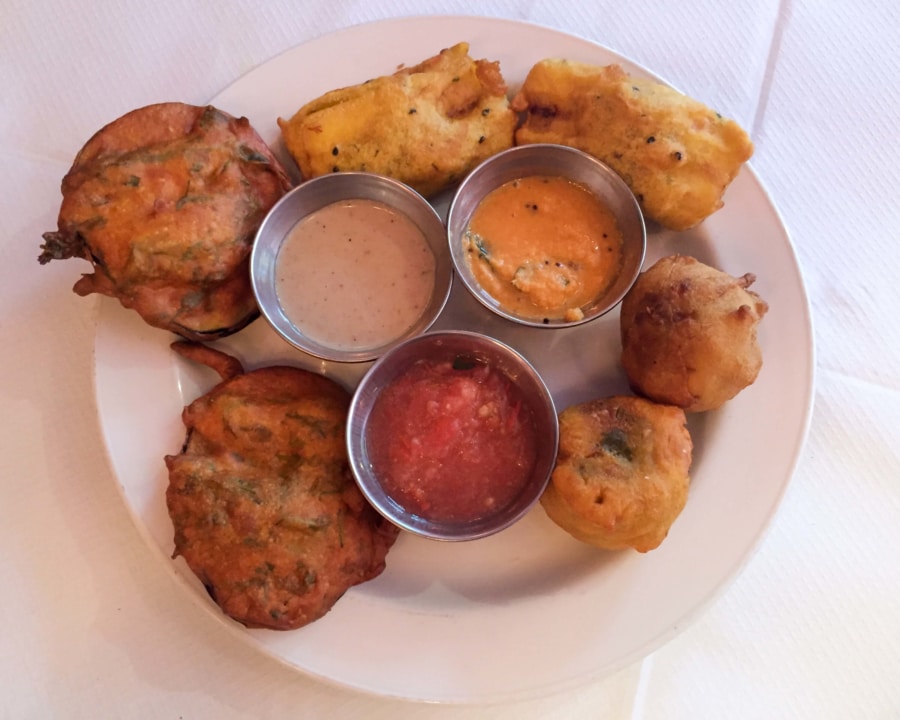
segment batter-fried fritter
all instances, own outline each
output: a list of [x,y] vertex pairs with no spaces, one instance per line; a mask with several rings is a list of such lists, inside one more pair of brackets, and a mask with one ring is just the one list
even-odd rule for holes
[[762,355],[757,339],[757,326],[768,309],[768,304],[748,288],[756,279],[751,273],[736,278],[687,256],[676,255],[663,258],[641,274],[624,299],[619,312],[622,343],[622,364],[633,390],[646,397],[696,412],[717,409],[755,381],[762,366]]
[[118,298],[121,304],[138,312],[148,324],[194,339],[215,338],[237,331],[258,315],[249,275],[249,256],[256,229],[270,207],[291,187],[285,171],[245,118],[237,119],[213,107],[197,107],[179,103],[162,103],[134,110],[101,129],[82,148],[62,183],[62,199],[57,231],[45,233],[40,262],[77,257],[90,261],[95,271],[78,280],[73,290],[82,297],[94,292]]
[[349,587],[376,577],[385,568],[385,558],[399,531],[369,507],[350,475],[344,437],[349,395],[342,387],[322,376],[293,367],[269,367],[243,373],[233,359],[214,350],[191,344],[174,344],[173,348],[194,360],[206,363],[223,374],[223,382],[185,408],[182,416],[188,432],[182,453],[164,458],[170,474],[166,502],[174,526],[175,556],[181,555],[225,613],[247,626],[292,630],[322,617]]
[[510,108],[506,94],[507,89],[497,62],[474,60],[468,55],[468,43],[460,43],[417,65],[353,86],[331,91],[303,106],[290,120],[278,119],[286,146],[306,179],[337,171],[365,171],[387,175],[404,182],[426,196],[431,196],[458,180],[487,157],[512,146],[517,117]]
[[700,103],[660,83],[628,76],[618,64],[600,67],[558,59],[546,59],[534,65],[512,104],[516,110],[528,112],[525,123],[516,133],[516,144],[546,142],[571,146],[592,154],[615,170],[633,191],[647,217],[668,228],[681,231],[696,225],[723,205],[722,196],[754,149],[744,129]]
[[635,397],[621,396],[600,399],[569,407],[560,414],[560,441],[557,464],[541,502],[549,517],[578,540],[603,548],[616,550],[631,547],[643,553],[654,549],[665,539],[672,524],[686,505],[689,487],[689,472],[692,456],[692,443],[682,410]]

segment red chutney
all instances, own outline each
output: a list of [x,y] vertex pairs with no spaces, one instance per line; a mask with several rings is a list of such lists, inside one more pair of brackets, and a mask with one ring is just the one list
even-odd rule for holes
[[383,391],[372,410],[366,436],[370,458],[386,492],[407,510],[432,521],[472,521],[489,515],[503,508],[516,497],[528,478],[536,458],[536,430],[531,412],[513,383],[499,370],[463,357],[453,361],[420,360]]

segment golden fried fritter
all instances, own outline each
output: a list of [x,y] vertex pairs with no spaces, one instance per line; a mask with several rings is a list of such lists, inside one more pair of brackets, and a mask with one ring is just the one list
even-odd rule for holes
[[268,367],[241,374],[234,358],[198,345],[174,344],[175,351],[213,367],[225,377],[221,383],[185,408],[182,416],[188,435],[181,453],[165,457],[170,479],[165,499],[174,526],[175,556],[181,555],[225,614],[248,626],[292,630],[324,616],[349,587],[376,577],[385,568],[385,558],[399,531],[375,512],[367,503],[350,475],[344,437],[349,395],[342,387],[322,376],[293,367]]
[[278,119],[286,146],[306,179],[337,171],[365,171],[391,176],[411,186],[425,196],[431,196],[458,180],[487,157],[512,146],[517,116],[510,108],[506,94],[507,89],[497,62],[474,60],[468,55],[468,43],[460,43],[415,66],[353,86],[331,91],[305,105],[288,120]]
[[663,258],[641,274],[624,299],[619,312],[622,344],[622,364],[634,391],[646,397],[696,412],[716,409],[755,381],[762,366],[762,355],[757,339],[757,326],[769,307],[756,293],[747,289],[756,279],[749,273],[736,278],[687,256],[677,255]]
[[667,228],[679,231],[695,226],[723,205],[722,196],[754,149],[744,129],[700,103],[660,83],[627,75],[618,64],[600,67],[558,59],[546,59],[534,65],[511,106],[527,114],[524,124],[516,133],[516,144],[555,143],[579,148],[607,164],[623,178],[637,198],[646,216]]
[[291,187],[287,174],[245,118],[237,119],[211,106],[197,107],[179,103],[162,103],[134,110],[101,129],[82,148],[62,183],[62,199],[57,231],[45,233],[40,262],[77,257],[90,261],[95,271],[78,280],[73,291],[83,296],[96,292],[120,299],[121,304],[138,312],[148,324],[194,339],[221,337],[239,329],[258,316],[249,275],[249,256],[256,229],[268,210]]
[[690,483],[689,472],[693,449],[683,410],[631,396],[618,396],[599,399],[572,406],[560,413],[560,442],[556,468],[540,502],[550,518],[577,539],[601,548],[614,550],[632,548],[643,553],[658,547],[685,506]]

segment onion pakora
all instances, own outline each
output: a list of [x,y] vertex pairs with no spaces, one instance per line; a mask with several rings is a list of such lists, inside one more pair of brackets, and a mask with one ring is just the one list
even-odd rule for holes
[[210,339],[236,332],[258,316],[249,273],[249,257],[256,230],[270,207],[290,188],[290,181],[282,166],[245,118],[236,118],[211,106],[201,107],[172,102],[135,109],[102,128],[83,146],[62,182],[62,198],[57,231],[45,233],[39,262],[77,257],[92,263],[94,273],[83,275],[72,289],[81,296],[97,293],[117,298],[123,306],[135,310],[151,326],[169,330],[190,339]]
[[762,366],[762,355],[757,336],[758,325],[768,309],[767,303],[748,287],[757,279],[751,272],[737,278],[688,256],[675,255],[663,258],[641,274],[624,298],[620,310],[620,328],[622,343],[621,362],[633,390],[640,395],[694,412],[717,409],[755,381]]
[[203,345],[177,342],[172,348],[184,356],[212,367],[223,376],[222,382],[186,407],[182,417],[188,433],[181,453],[164,458],[170,475],[165,501],[174,527],[175,557],[182,556],[225,614],[248,626],[286,630],[303,626],[325,615],[348,588],[376,577],[385,569],[385,558],[400,531],[369,506],[351,477],[344,437],[350,398],[346,390],[326,377],[294,367],[272,366],[244,373],[238,360]]
[[512,146],[517,116],[509,107],[507,88],[497,62],[471,59],[467,43],[459,43],[412,67],[350,87],[333,90],[301,107],[290,119],[277,119],[286,147],[306,179],[338,171],[366,171],[390,176],[407,184],[426,197],[434,195],[461,178],[484,159]]
[[698,224],[723,205],[723,193],[753,152],[752,142],[742,127],[699,102],[659,83],[627,75],[620,65],[596,66],[559,59],[546,59],[534,65],[512,103],[514,109],[526,113],[525,123],[516,132],[516,144],[553,143],[571,146],[593,155],[616,171],[630,187],[647,217],[672,230],[685,230]]
[[631,396],[614,396],[590,401],[569,407],[560,414],[560,442],[556,467],[540,502],[550,519],[577,539],[601,548],[613,550],[632,548],[640,552],[647,552],[659,546],[686,504],[690,481],[689,474],[693,447],[682,409]]

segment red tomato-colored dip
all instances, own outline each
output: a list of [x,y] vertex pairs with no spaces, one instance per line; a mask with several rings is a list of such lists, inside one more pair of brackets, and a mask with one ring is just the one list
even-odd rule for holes
[[453,361],[420,360],[384,390],[372,409],[366,437],[370,458],[386,492],[405,509],[432,521],[473,521],[500,510],[515,498],[529,477],[536,458],[536,431],[530,408],[525,404],[516,386],[498,369],[464,358]]

